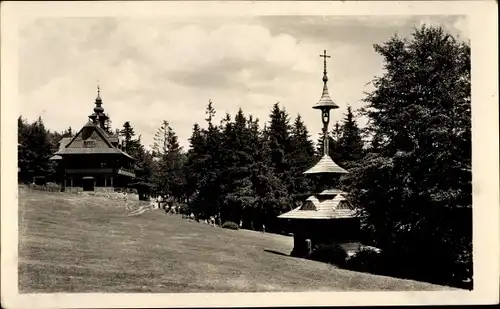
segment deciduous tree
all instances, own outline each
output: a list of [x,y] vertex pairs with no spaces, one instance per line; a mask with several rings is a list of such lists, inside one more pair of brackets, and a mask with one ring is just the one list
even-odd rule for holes
[[415,30],[411,38],[407,39],[396,36],[381,44],[375,45],[375,50],[384,58],[384,74],[374,80],[375,91],[367,94],[363,113],[369,120],[369,128],[381,143],[376,146],[377,150],[369,155],[344,178],[344,189],[350,192],[349,197],[352,203],[360,207],[365,218],[364,226],[375,243],[383,249],[391,267],[392,274],[445,284],[460,284],[464,280],[472,278],[472,224],[470,78],[470,48],[469,43],[459,41],[441,28],[424,26]]

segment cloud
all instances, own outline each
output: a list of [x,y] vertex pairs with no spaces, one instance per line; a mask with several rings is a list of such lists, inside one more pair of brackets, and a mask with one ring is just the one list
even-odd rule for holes
[[[228,112],[234,115],[240,107],[262,120],[261,124],[267,121],[272,104],[278,101],[287,109],[292,118],[300,113],[315,139],[321,128],[318,112],[311,108],[321,95],[323,62],[319,56],[325,48],[331,57],[328,62],[330,95],[342,107],[332,114],[333,121],[339,120],[348,104],[357,109],[370,80],[381,73],[381,58],[373,50],[373,44],[387,39],[396,32],[409,33],[415,21],[410,18],[369,18],[273,17],[203,19],[64,18],[41,19],[25,25],[20,33],[19,84],[21,99],[21,113],[30,120],[42,116],[48,127],[59,131],[71,126],[78,130],[92,111],[98,79],[101,86],[105,111],[110,114],[113,127],[118,128],[126,121],[130,121],[147,146],[152,144],[154,133],[164,119],[169,121],[179,136],[181,144],[186,147],[194,122],[205,125],[205,108],[210,98],[215,104],[218,119]],[[442,22],[459,32],[466,28],[462,19],[448,18]]]

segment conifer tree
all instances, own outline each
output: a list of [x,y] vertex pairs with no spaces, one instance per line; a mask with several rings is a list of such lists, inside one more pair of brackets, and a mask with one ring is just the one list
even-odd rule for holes
[[164,120],[163,120],[161,125],[159,129],[157,131],[154,136],[154,141],[152,146],[151,147],[153,151],[153,156],[158,158],[165,154],[167,152],[168,146],[167,147],[168,141],[168,129],[170,125],[169,125],[168,121]]
[[56,148],[56,146],[49,130],[46,129],[41,117],[29,125],[22,117],[18,117],[18,137],[19,151],[18,164],[20,171],[21,181],[26,182],[32,181],[34,176],[45,176],[50,179],[55,174],[55,163],[49,160]]
[[[157,134],[163,145],[162,148],[158,147],[157,146],[155,154],[157,158],[156,170],[154,180],[156,191],[163,196],[179,201],[184,197],[185,179],[183,167],[185,159],[180,145],[176,133],[167,121],[163,121],[162,125]],[[160,145],[160,142],[155,141],[155,146]]]
[[[340,157],[339,160],[339,164],[348,167],[357,162],[362,158],[363,154],[363,146],[364,146],[361,135],[361,131],[356,122],[354,118],[354,115],[350,106],[348,106],[346,114],[340,129],[340,134],[336,134],[338,136],[334,146],[338,146],[337,151]],[[337,133],[338,128],[334,128],[334,133]]]
[[[329,134],[328,132],[329,138],[329,155],[333,161],[340,165],[342,160],[342,151],[340,143],[340,138],[342,133],[340,125],[337,121]],[[316,156],[319,160],[324,154],[324,141],[323,132],[320,132],[318,138],[316,148]]]
[[284,175],[289,167],[286,156],[290,153],[291,148],[290,139],[290,127],[288,115],[285,110],[280,108],[279,103],[275,103],[271,112],[268,126],[265,131],[266,137],[266,142],[268,146],[271,167],[272,166],[280,178],[284,178]]
[[245,162],[243,157],[245,149],[244,138],[246,127],[246,120],[240,108],[232,123],[229,113],[221,120],[221,137],[222,153],[221,157],[223,164],[220,170],[220,179],[221,189],[220,193],[223,197],[221,208],[221,215],[222,221],[228,221],[239,222],[241,215],[242,203],[245,198],[241,194],[240,188],[245,179]]
[[135,135],[135,131],[131,125],[129,121],[126,121],[123,126],[123,130],[120,130],[120,134],[124,139],[123,144],[122,146],[125,151],[128,152],[131,150],[132,142]]
[[312,142],[308,131],[300,115],[299,114],[296,118],[292,127],[291,140],[291,144],[290,163],[292,184],[289,191],[294,202],[298,202],[303,198],[305,194],[311,193],[311,184],[309,178],[302,173],[314,163],[314,146]]
[[[318,136],[316,144],[316,151],[315,153],[318,158],[321,158],[324,154],[324,134],[325,133],[321,132],[317,134],[319,135]],[[335,143],[334,139],[332,138],[331,133],[328,133],[329,141],[329,145],[331,145]],[[333,159],[333,155],[332,148],[334,147],[329,147],[329,154]]]
[[203,130],[204,141],[203,152],[205,157],[204,164],[204,172],[201,178],[196,198],[193,202],[193,210],[202,216],[216,216],[220,217],[220,211],[223,198],[219,193],[221,188],[219,173],[221,169],[222,162],[221,161],[221,135],[220,128],[213,123],[213,119],[216,113],[216,111],[211,100],[210,99],[206,109],[207,129]]
[[164,157],[163,162],[167,168],[167,174],[168,194],[179,201],[184,195],[184,187],[185,179],[183,171],[183,165],[185,161],[184,155],[176,134],[173,129],[169,125],[168,129],[167,142],[167,152]]
[[141,142],[141,135],[135,140],[133,140],[134,146],[134,151],[128,153],[135,158],[134,167],[136,175],[135,184],[138,189],[139,195],[139,200],[144,200],[150,195],[151,191],[154,186],[153,182],[153,178],[154,167],[152,154],[146,150]]
[[189,149],[187,153],[187,161],[185,165],[186,183],[186,192],[188,200],[188,204],[190,204],[190,200],[193,198],[197,191],[203,177],[205,169],[205,160],[206,160],[204,151],[205,149],[205,141],[203,133],[198,124],[194,123],[193,130],[191,137],[189,139],[190,145]]
[[341,142],[341,138],[343,134],[343,129],[337,120],[334,125],[332,131],[332,138],[329,149],[331,158],[339,165],[343,165],[343,154],[345,150],[343,150],[343,147]]
[[376,133],[372,135],[369,145],[368,150],[371,153],[378,153],[382,150],[383,146],[383,139],[382,135],[378,132],[374,132]]
[[104,126],[103,128],[106,133],[111,134],[112,134],[112,123],[110,115],[108,113],[108,117],[104,122]]
[[257,193],[260,197],[261,221],[270,228],[278,228],[279,224],[276,219],[278,215],[288,210],[291,204],[291,198],[289,194],[289,190],[292,186],[290,164],[290,158],[292,150],[291,143],[289,118],[286,110],[279,107],[279,103],[275,103],[272,108],[269,121],[264,134],[263,148],[262,150],[265,157],[265,164],[258,168],[259,173],[257,177],[262,183],[257,185]]
[[238,188],[238,197],[242,199],[241,214],[242,226],[249,229],[257,229],[261,223],[263,199],[265,196],[260,188],[263,186],[259,179],[265,179],[270,177],[265,175],[267,171],[267,162],[264,154],[266,153],[263,135],[259,128],[259,119],[249,115],[247,122],[247,127],[248,131],[247,142],[249,158],[249,164],[247,164],[247,178],[243,180]]
[[72,137],[73,135],[72,127],[70,125],[70,127],[62,132],[61,135],[62,138],[67,137]]

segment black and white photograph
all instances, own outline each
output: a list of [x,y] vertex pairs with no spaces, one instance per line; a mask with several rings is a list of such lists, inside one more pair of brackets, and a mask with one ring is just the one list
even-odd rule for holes
[[363,2],[227,2],[197,1],[135,2],[6,2],[2,3],[2,205],[2,306],[8,308],[150,306],[233,306],[478,303],[498,303],[498,165],[498,44],[496,1]]

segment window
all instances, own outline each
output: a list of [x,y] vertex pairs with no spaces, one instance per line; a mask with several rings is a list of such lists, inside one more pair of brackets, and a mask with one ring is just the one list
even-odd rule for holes
[[316,210],[316,208],[314,204],[312,203],[314,202],[309,201],[305,201],[302,207],[301,206],[301,210]]
[[341,201],[337,206],[337,209],[351,209],[351,208],[350,204],[345,201]]
[[83,143],[84,148],[94,148],[96,146],[96,142],[91,140],[88,140],[84,141],[84,145]]

